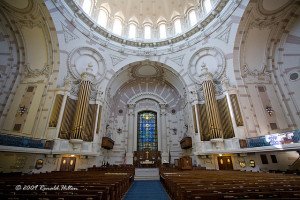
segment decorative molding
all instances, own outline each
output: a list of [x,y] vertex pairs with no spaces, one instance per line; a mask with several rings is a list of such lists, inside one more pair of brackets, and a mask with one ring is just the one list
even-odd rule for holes
[[[164,72],[162,68],[162,67],[156,65],[158,64],[151,62],[147,62],[147,61],[145,62],[139,62],[135,65],[133,66],[131,71],[130,72],[132,77],[137,78],[137,77],[142,78],[144,78],[155,77],[159,79],[163,77]],[[148,74],[144,75],[140,73],[140,71],[139,70],[143,67],[151,68],[155,70],[154,74]]]
[[32,78],[44,75],[44,76],[48,77],[50,73],[50,66],[46,64],[44,65],[43,69],[40,70],[36,69],[31,69],[29,66],[29,64],[28,64],[24,65],[24,67],[25,71],[24,69],[25,77],[28,78]]
[[128,106],[129,105],[131,104],[135,104],[139,101],[143,99],[152,99],[156,101],[160,104],[166,104],[167,102],[162,97],[155,93],[149,92],[142,92],[144,93],[140,93],[134,96],[127,101]]
[[[81,78],[81,74],[87,70],[89,70],[89,73],[93,74],[95,77],[92,83],[95,85],[99,84],[104,78],[107,71],[106,66],[104,60],[102,56],[96,49],[89,47],[78,47],[80,48],[75,48],[68,56],[67,64],[68,68],[68,71],[73,79],[78,80],[82,79]],[[82,66],[82,62],[84,62],[86,66]],[[87,67],[90,66],[92,67]]]
[[65,43],[69,43],[70,41],[78,39],[79,37],[74,34],[63,24],[62,25],[64,35]]
[[[272,16],[276,15],[276,14],[281,12],[285,9],[292,4],[293,0],[290,0],[281,5],[280,7],[275,9],[276,10],[266,10],[263,5],[263,1],[265,0],[258,0],[258,9],[259,13],[267,16],[274,15]],[[279,2],[274,2],[275,4]]]
[[28,3],[26,7],[21,9],[14,6],[10,4],[5,1],[0,1],[0,5],[4,7],[3,11],[4,10],[9,11],[7,12],[11,14],[15,17],[19,19],[24,19],[24,15],[31,15],[31,17],[35,17],[34,18],[38,16],[38,8],[37,4],[35,0],[28,0]]
[[184,55],[182,55],[172,58],[170,58],[170,60],[180,66],[183,66],[183,63]]
[[138,110],[159,110],[159,104],[156,100],[152,99],[143,99],[139,101],[136,104],[135,108]]
[[[212,75],[212,79],[216,80],[220,79],[223,75],[225,71],[226,67],[226,62],[225,57],[222,51],[219,49],[215,47],[207,47],[200,49],[192,56],[190,60],[188,69],[188,73],[191,79],[196,83],[201,83],[204,74],[202,73],[210,74]],[[217,66],[211,66],[205,67],[209,70],[203,70],[202,64],[206,65],[205,60],[206,57],[212,57],[216,63]]]
[[258,19],[254,20],[250,23],[249,28],[249,29],[253,28],[257,28],[260,29],[260,30],[269,28],[275,26],[273,25],[277,26],[278,22],[277,22],[273,19],[265,20],[267,19]]
[[262,65],[261,68],[261,70],[253,69],[255,70],[250,70],[247,64],[245,64],[244,66],[243,64],[242,70],[243,74],[242,75],[243,78],[247,77],[248,75],[254,77],[267,76],[265,75],[270,76],[271,73],[266,70],[266,65]]
[[70,94],[76,97],[77,97],[79,90],[79,85],[81,84],[76,84],[73,82],[72,86],[71,84]]
[[268,82],[271,80],[271,72],[267,71],[267,67],[266,65],[262,65],[260,70],[254,69],[255,70],[251,70],[249,66],[246,64],[245,64],[241,67],[242,79],[243,77],[246,82],[258,82],[260,83],[265,82],[263,83]]
[[229,26],[219,34],[216,38],[226,43],[228,43],[230,33],[231,29],[231,26]]
[[112,61],[113,66],[114,66],[126,59],[127,58],[119,57],[114,55],[110,55],[110,57]]

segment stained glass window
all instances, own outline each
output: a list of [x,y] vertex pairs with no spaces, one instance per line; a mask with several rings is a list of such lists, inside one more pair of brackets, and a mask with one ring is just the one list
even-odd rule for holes
[[147,150],[156,151],[158,150],[157,131],[157,116],[155,112],[147,111],[143,111],[138,114],[138,151],[142,151]]

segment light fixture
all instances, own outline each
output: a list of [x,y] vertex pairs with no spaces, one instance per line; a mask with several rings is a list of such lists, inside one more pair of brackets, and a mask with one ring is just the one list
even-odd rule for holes
[[21,116],[27,112],[27,108],[25,106],[21,106],[21,108],[20,106],[18,112],[20,115]]
[[72,154],[72,155],[69,156],[74,157],[76,156]]
[[271,106],[268,106],[264,109],[268,112],[269,116],[272,116],[272,114],[274,111],[274,109],[273,111]]

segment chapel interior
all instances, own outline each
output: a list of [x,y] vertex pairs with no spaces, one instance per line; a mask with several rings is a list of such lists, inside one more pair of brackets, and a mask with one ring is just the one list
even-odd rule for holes
[[[168,199],[300,199],[300,0],[1,0],[0,5],[0,177],[0,196],[9,199],[34,199],[42,195],[43,199],[128,199],[128,189],[139,180],[150,180],[146,173],[154,173],[153,179],[163,185]],[[69,193],[63,194],[57,190],[50,193],[38,191],[24,191],[23,185],[50,184],[51,180],[60,186],[64,184],[76,186],[83,193],[70,193],[70,188],[66,189]],[[111,187],[98,185],[88,194],[87,183],[77,181],[98,181]],[[219,181],[226,185],[237,185],[236,187],[205,188],[209,180],[211,185]],[[237,189],[238,182],[249,188],[247,194]],[[256,191],[251,187],[260,182],[263,189]],[[16,181],[21,181],[21,192],[16,190]]]

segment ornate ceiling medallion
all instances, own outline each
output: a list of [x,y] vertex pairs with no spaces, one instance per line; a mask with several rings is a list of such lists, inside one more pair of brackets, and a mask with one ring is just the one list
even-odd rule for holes
[[218,49],[214,47],[207,47],[199,50],[193,55],[190,61],[188,70],[189,74],[189,75],[193,81],[198,83],[201,82],[201,78],[203,74],[202,66],[204,65],[207,66],[208,72],[212,74],[214,80],[217,80],[221,78],[221,77],[224,73],[225,72],[226,64],[225,58],[221,50]]
[[94,82],[92,83],[97,84],[101,82],[101,81],[104,77],[106,73],[106,69],[105,64],[103,58],[100,53],[96,50],[92,48],[88,47],[79,47],[81,48],[74,49],[69,56],[68,61],[68,70],[71,75],[74,79],[81,79],[81,75],[87,71],[87,70],[95,76]]
[[148,62],[141,62],[133,66],[133,67],[131,71],[132,76],[134,77],[145,78],[158,77],[162,77],[163,75],[163,71],[162,67],[158,66],[157,67],[154,63]]

